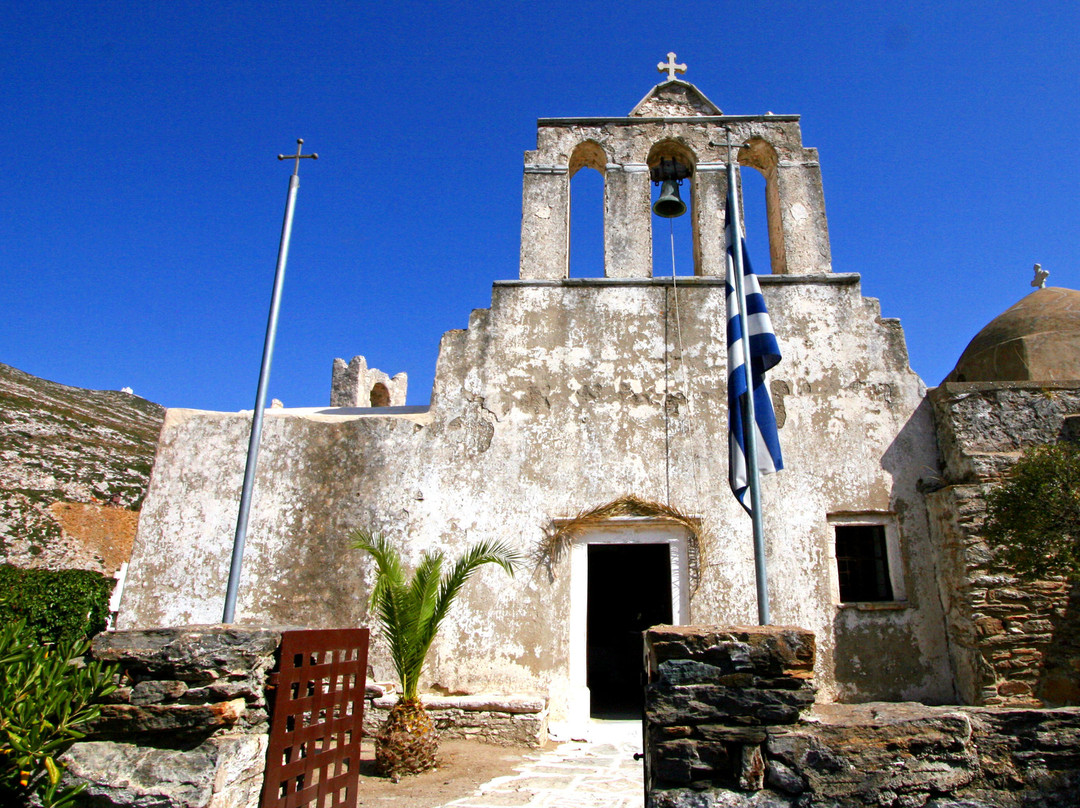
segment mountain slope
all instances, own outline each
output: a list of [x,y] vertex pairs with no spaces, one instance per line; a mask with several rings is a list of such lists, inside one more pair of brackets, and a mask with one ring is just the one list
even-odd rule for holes
[[146,490],[165,408],[125,392],[83,390],[44,380],[0,363],[0,561],[27,567],[95,569],[111,574],[130,554],[139,509]]

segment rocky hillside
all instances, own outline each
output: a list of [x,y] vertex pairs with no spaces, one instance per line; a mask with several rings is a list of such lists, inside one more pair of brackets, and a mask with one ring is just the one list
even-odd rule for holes
[[24,567],[85,568],[112,574],[130,555],[138,514],[146,489],[165,408],[125,392],[81,390],[41,379],[0,363],[0,561]]

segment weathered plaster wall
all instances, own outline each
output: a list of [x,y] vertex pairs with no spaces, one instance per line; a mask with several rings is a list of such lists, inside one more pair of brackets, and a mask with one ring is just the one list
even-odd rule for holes
[[1022,582],[997,560],[982,535],[986,494],[1028,447],[1057,442],[1065,435],[1067,418],[1080,412],[1080,382],[949,382],[931,391],[943,461],[941,488],[928,496],[935,551],[939,554],[940,586],[950,637],[950,653],[960,698],[968,704],[1009,705],[1080,704],[1080,588],[1063,580]]
[[[365,558],[348,547],[348,531],[365,526],[407,541],[411,562],[425,549],[454,550],[479,539],[504,539],[530,554],[550,521],[631,493],[700,515],[712,542],[701,561],[700,584],[690,601],[691,622],[749,623],[756,615],[750,521],[728,490],[724,286],[720,278],[686,278],[673,289],[670,279],[497,282],[490,310],[474,311],[467,330],[448,332],[441,345],[430,412],[418,414],[272,410],[266,420],[238,609],[243,622],[291,622],[315,627],[353,625],[363,620],[371,572]],[[819,636],[819,682],[825,697],[949,700],[952,692],[920,478],[936,474],[937,460],[922,384],[909,368],[898,323],[880,317],[876,301],[860,297],[857,275],[764,276],[763,285],[785,359],[771,374],[787,470],[763,480],[774,621],[807,626]],[[119,619],[122,628],[217,621],[221,612],[250,415],[173,410],[168,413]],[[469,585],[434,648],[427,683],[450,692],[533,692],[551,695],[553,720],[562,717],[568,701],[569,573],[567,558],[549,574],[545,567],[523,569],[512,582],[497,569],[485,569]],[[829,514],[867,511],[895,516],[909,599],[890,610],[839,609],[835,602]]]

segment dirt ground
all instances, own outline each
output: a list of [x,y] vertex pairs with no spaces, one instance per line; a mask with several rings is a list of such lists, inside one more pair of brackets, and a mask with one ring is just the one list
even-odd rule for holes
[[445,740],[440,743],[439,766],[433,771],[406,777],[396,784],[386,778],[375,776],[373,769],[374,750],[371,741],[365,740],[363,748],[358,793],[358,806],[365,808],[435,808],[453,800],[470,795],[480,785],[496,777],[513,774],[518,763],[539,755],[543,750],[500,747],[469,741]]

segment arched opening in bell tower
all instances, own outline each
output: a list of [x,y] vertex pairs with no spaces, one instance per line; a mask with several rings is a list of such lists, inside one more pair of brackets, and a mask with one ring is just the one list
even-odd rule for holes
[[742,168],[740,172],[740,191],[742,203],[741,217],[745,236],[746,253],[755,272],[759,274],[768,274],[771,270],[771,257],[769,247],[769,238],[766,202],[766,181],[764,175],[757,170]]
[[[779,157],[774,147],[762,138],[753,136],[739,152],[742,213],[747,244],[752,266],[757,274],[786,274],[786,254],[780,208],[780,198],[777,172]],[[746,166],[757,170],[745,171]]]
[[[605,277],[604,255],[604,213],[606,154],[601,146],[594,141],[584,141],[575,148],[571,155],[568,168],[569,182],[568,277]],[[584,168],[593,170],[580,171]]]
[[[690,169],[692,175],[679,183],[679,195],[686,208],[686,213],[671,219],[652,214],[652,276],[659,277],[700,274],[700,259],[699,232],[696,223],[696,190],[693,173],[697,160],[693,152],[683,144],[674,140],[663,140],[653,145],[649,152],[646,162],[651,171],[663,160],[674,160]],[[662,186],[653,183],[649,205],[654,205],[660,197]]]

